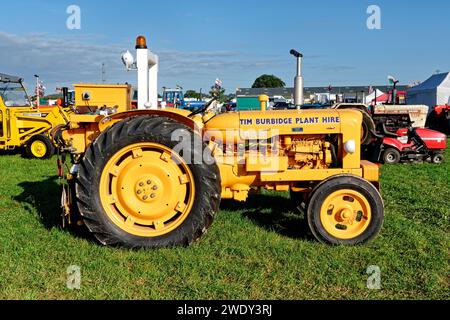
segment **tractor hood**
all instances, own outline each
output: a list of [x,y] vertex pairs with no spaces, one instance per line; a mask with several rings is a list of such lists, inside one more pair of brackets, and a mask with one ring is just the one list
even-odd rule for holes
[[341,133],[342,126],[348,126],[355,129],[361,126],[362,120],[362,116],[359,111],[351,110],[334,110],[328,109],[326,110],[283,110],[261,111],[247,111],[221,114],[208,121],[205,126],[208,132],[226,132],[234,131],[239,133],[240,140],[245,140],[253,137],[253,135],[271,137],[277,135],[314,134],[332,134]]
[[437,149],[442,150],[446,149],[446,145],[447,139],[446,135],[440,132],[429,129],[418,128],[416,131],[418,135],[424,142],[429,149]]

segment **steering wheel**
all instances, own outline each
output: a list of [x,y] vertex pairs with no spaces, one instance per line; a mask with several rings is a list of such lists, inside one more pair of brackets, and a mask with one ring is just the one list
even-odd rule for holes
[[195,116],[195,115],[203,113],[211,106],[213,102],[218,100],[218,97],[213,97],[212,99],[201,108],[192,112],[187,116],[190,117]]

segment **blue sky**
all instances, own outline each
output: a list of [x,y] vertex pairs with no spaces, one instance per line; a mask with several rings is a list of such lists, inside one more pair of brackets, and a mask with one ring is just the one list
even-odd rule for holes
[[[392,74],[406,84],[416,81],[423,81],[436,71],[450,71],[450,23],[449,18],[450,2],[441,0],[413,1],[400,0],[344,1],[323,0],[319,1],[279,0],[275,1],[237,0],[208,1],[198,0],[143,1],[133,0],[124,1],[44,0],[17,0],[2,4],[2,18],[0,22],[0,72],[24,76],[30,84],[35,73],[39,74],[51,93],[58,85],[69,85],[79,82],[101,82],[101,62],[106,64],[106,80],[111,83],[126,82],[135,83],[136,74],[124,71],[120,59],[120,52],[133,49],[135,37],[140,34],[147,35],[151,49],[160,56],[160,87],[180,85],[187,89],[209,88],[217,77],[221,79],[228,92],[232,92],[238,87],[250,87],[256,77],[264,73],[274,74],[282,78],[288,85],[292,85],[296,63],[289,54],[291,47],[305,53],[304,66],[305,85],[309,86],[386,84],[387,74]],[[366,26],[368,5],[377,4],[381,10],[382,30],[369,30]],[[66,29],[67,7],[73,3],[81,8],[81,30]]]

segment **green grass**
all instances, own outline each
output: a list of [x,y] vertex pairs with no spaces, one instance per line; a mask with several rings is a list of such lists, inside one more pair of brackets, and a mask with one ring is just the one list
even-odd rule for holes
[[[384,166],[382,170],[382,191],[386,207],[385,225],[379,237],[370,245],[355,247],[332,247],[317,243],[308,232],[303,218],[291,212],[287,195],[272,193],[252,197],[247,203],[223,202],[220,213],[205,237],[190,247],[152,251],[132,251],[102,247],[84,233],[62,230],[58,227],[60,194],[54,159],[43,162],[24,159],[17,155],[1,155],[0,161],[0,298],[5,299],[428,299],[449,299],[449,264],[450,160],[440,166],[424,164]],[[66,288],[67,268],[71,265],[80,265],[82,274],[81,290],[70,290]],[[371,264],[381,267],[381,290],[370,290],[366,288],[367,269]]]

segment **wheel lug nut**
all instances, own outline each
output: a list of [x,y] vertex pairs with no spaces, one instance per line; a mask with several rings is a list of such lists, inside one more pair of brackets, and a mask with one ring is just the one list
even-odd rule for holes
[[148,198],[148,196],[146,194],[143,198],[143,200],[147,200]]
[[153,198],[157,197],[156,196],[156,194],[152,193],[150,197]]
[[142,183],[141,181],[139,184],[140,187],[143,187],[144,185],[143,181]]
[[138,190],[137,193],[139,195],[143,192],[140,190]]
[[153,186],[153,190],[158,190],[158,186],[154,185],[156,186]]
[[150,179],[149,181],[148,179],[147,184],[150,185],[152,181]]

